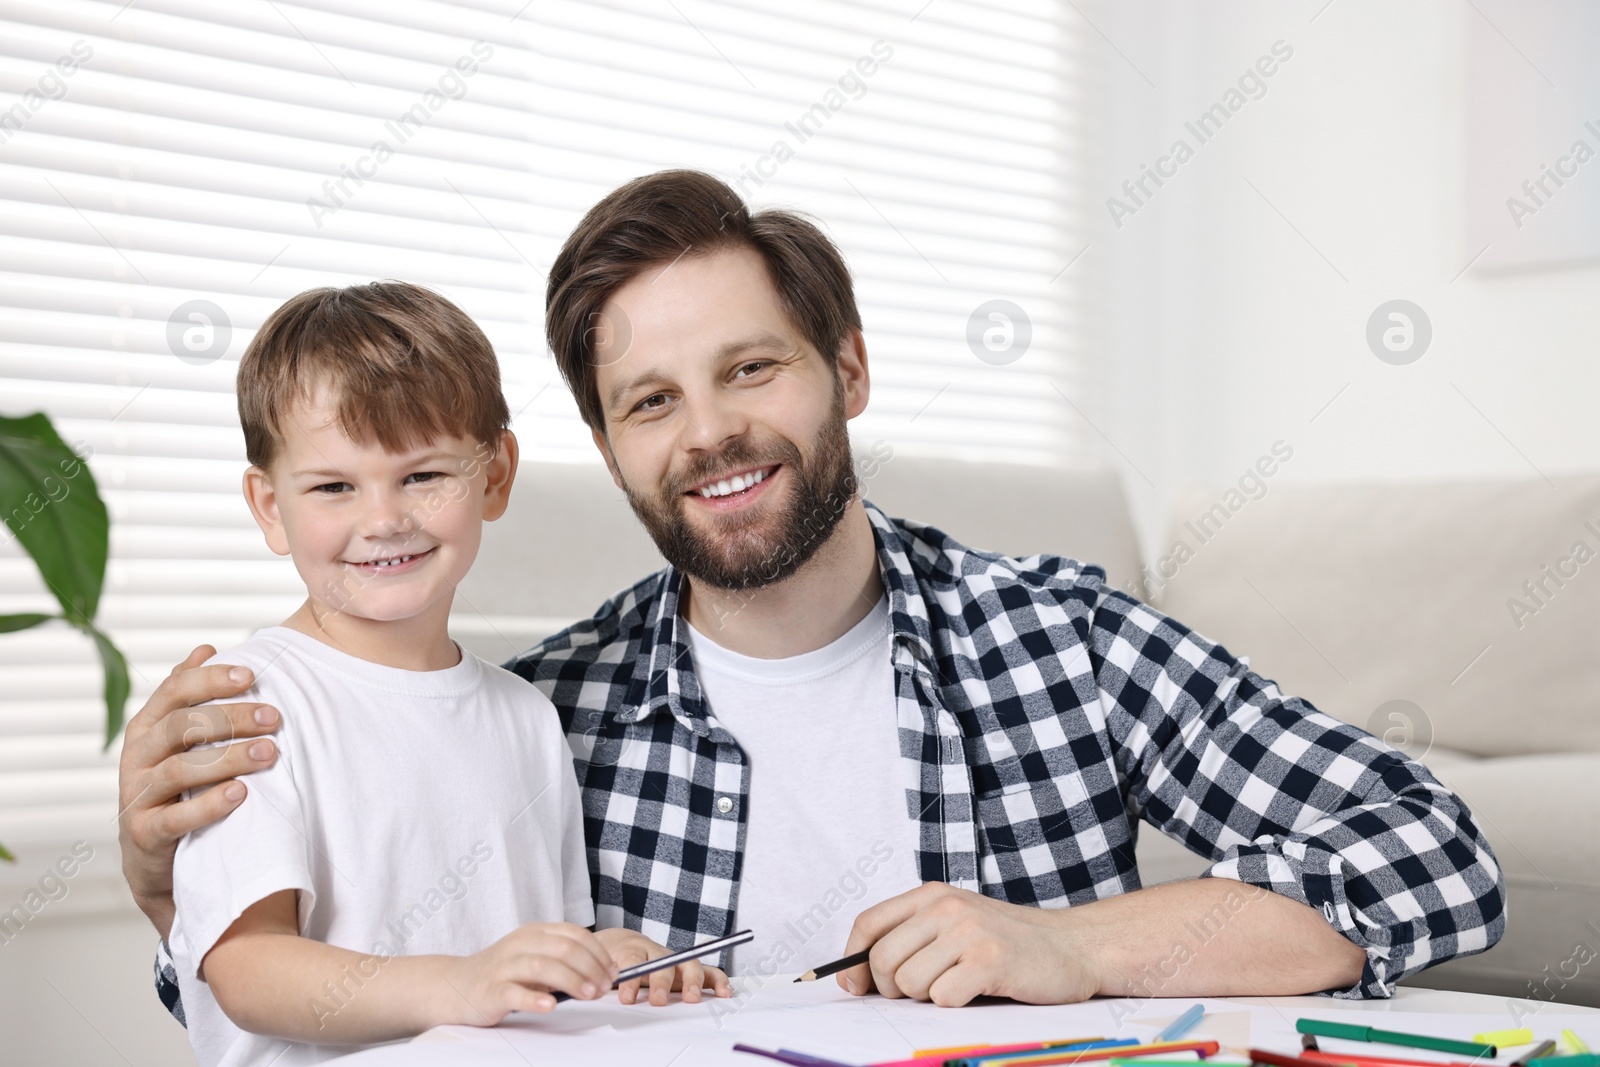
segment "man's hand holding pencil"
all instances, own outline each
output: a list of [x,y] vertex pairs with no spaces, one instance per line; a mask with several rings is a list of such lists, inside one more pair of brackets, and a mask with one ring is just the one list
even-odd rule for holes
[[965,889],[931,881],[860,913],[845,947],[847,954],[871,949],[867,961],[840,970],[836,980],[849,992],[926,1000],[942,1006],[961,1006],[980,996],[999,996],[1026,1003],[1077,1003],[1095,995],[1255,995],[1265,986],[1283,995],[1349,988],[1360,979],[1367,954],[1328,923],[1321,912],[1288,896],[1224,877],[1204,877],[1160,884],[1064,908],[1045,908],[1006,902]]
[[940,883],[930,883],[869,908],[857,918],[846,946],[846,954],[870,949],[869,961],[840,971],[835,978],[841,987],[856,995],[876,992],[888,998],[910,997],[944,1006],[961,1006],[982,995],[1001,996],[1025,1003],[1048,1004],[1077,1003],[1101,991],[1103,977],[1092,968],[1095,955],[1073,945],[1057,911],[1012,905]]

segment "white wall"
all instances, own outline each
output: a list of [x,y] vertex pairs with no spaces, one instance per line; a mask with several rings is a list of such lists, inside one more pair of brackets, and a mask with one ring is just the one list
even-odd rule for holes
[[[157,935],[132,904],[118,874],[101,866],[117,864],[116,847],[96,850],[95,862],[71,883],[65,896],[45,906],[23,928],[0,943],[0,1061],[10,1064],[56,1064],[65,1067],[118,1064],[134,1067],[177,1067],[195,1063],[184,1030],[168,1016],[154,993],[152,968]],[[12,891],[5,896],[7,906],[25,897]]]
[[[1169,501],[1185,484],[1226,485],[1281,438],[1295,453],[1274,479],[1550,478],[1600,464],[1600,364],[1593,345],[1600,318],[1600,266],[1563,266],[1510,273],[1463,269],[1484,244],[1467,237],[1467,133],[1494,135],[1486,114],[1467,110],[1469,57],[1476,48],[1490,94],[1600,118],[1600,103],[1547,85],[1580,84],[1579,72],[1547,43],[1561,28],[1562,4],[1364,0],[1292,4],[1104,4],[1093,10],[1107,86],[1098,261],[1109,297],[1098,426],[1127,458],[1104,451],[1126,474],[1147,553],[1163,542]],[[1395,297],[1415,301],[1432,320],[1432,346],[1415,364],[1394,367],[1377,359],[1364,341],[1367,318],[1378,305]],[[1280,39],[1294,51],[1265,85],[1204,145],[1185,128]],[[1182,136],[1196,155],[1117,229],[1103,201]],[[1563,198],[1600,198],[1600,167],[1590,167],[1562,189]],[[1508,215],[1496,204],[1475,204],[1483,215],[1505,219],[1496,240],[1515,238]],[[1536,175],[1547,154],[1526,160],[1526,173]]]

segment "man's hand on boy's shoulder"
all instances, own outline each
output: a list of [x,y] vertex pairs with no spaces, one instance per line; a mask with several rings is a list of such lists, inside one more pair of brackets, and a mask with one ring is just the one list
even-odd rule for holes
[[[278,710],[258,703],[196,705],[237,695],[253,685],[252,672],[222,664],[203,666],[217,651],[210,646],[200,646],[170,672],[126,726],[119,768],[119,834],[123,872],[137,904],[165,938],[173,922],[172,867],[177,844],[184,834],[218,821],[234,810],[247,794],[245,785],[231,780],[272,765],[278,748],[271,740],[252,740],[279,728]],[[229,784],[183,801],[184,791],[221,783]],[[231,739],[235,744],[192,751],[195,746]]]
[[[645,977],[622,983],[618,988],[618,999],[625,1004],[636,1003],[645,983],[648,983],[648,1001],[654,1005],[666,1005],[671,991],[678,990],[685,1002],[698,1003],[707,989],[716,997],[731,997],[733,993],[728,977],[721,969],[704,964],[697,960],[690,960],[674,968],[657,971]],[[668,954],[670,950],[637,932],[621,928],[609,928],[596,931],[595,936],[604,946],[619,969],[625,969]]]

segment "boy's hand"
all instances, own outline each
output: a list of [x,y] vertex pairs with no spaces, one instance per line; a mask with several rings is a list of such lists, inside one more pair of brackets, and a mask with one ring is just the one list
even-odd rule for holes
[[[183,835],[224,818],[245,798],[246,786],[229,780],[271,766],[278,750],[271,740],[246,741],[276,730],[280,722],[276,709],[255,702],[195,707],[207,701],[237,695],[253,685],[253,674],[239,667],[242,677],[233,678],[227,665],[200,666],[216,652],[211,646],[199,646],[157,688],[127,725],[119,767],[119,835],[123,872],[137,904],[165,938],[173,921],[172,866],[177,843]],[[225,782],[229,784],[183,801],[183,791]],[[230,739],[237,744],[191,751],[193,746]]]
[[450,988],[442,992],[455,1007],[445,1009],[449,1022],[481,1026],[495,1026],[513,1011],[548,1012],[556,1006],[553,991],[562,991],[576,999],[596,999],[604,995],[614,982],[618,967],[599,940],[590,931],[570,923],[533,923],[524,925],[477,954],[456,959],[445,979]]
[[[680,991],[685,1002],[695,1003],[701,1000],[703,990],[709,986],[716,997],[732,997],[732,989],[726,973],[717,968],[692,960],[673,968],[661,970],[645,977],[623,983],[618,989],[619,1000],[626,1005],[636,1003],[642,984],[649,981],[649,1002],[654,1005],[665,1005],[673,989]],[[624,929],[603,929],[594,935],[607,949],[619,968],[625,968],[670,954],[669,950],[637,932]]]

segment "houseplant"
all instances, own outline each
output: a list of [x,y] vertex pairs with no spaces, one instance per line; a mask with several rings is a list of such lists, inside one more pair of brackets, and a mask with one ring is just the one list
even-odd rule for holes
[[[109,747],[121,728],[130,688],[127,658],[95,624],[108,556],[109,516],[82,453],[69,448],[43,412],[17,418],[0,417],[0,545],[16,540],[32,559],[61,612],[0,615],[0,634],[28,629],[52,620],[62,620],[92,639],[103,666],[106,715],[105,747]],[[13,860],[12,855],[0,844],[0,859]]]

